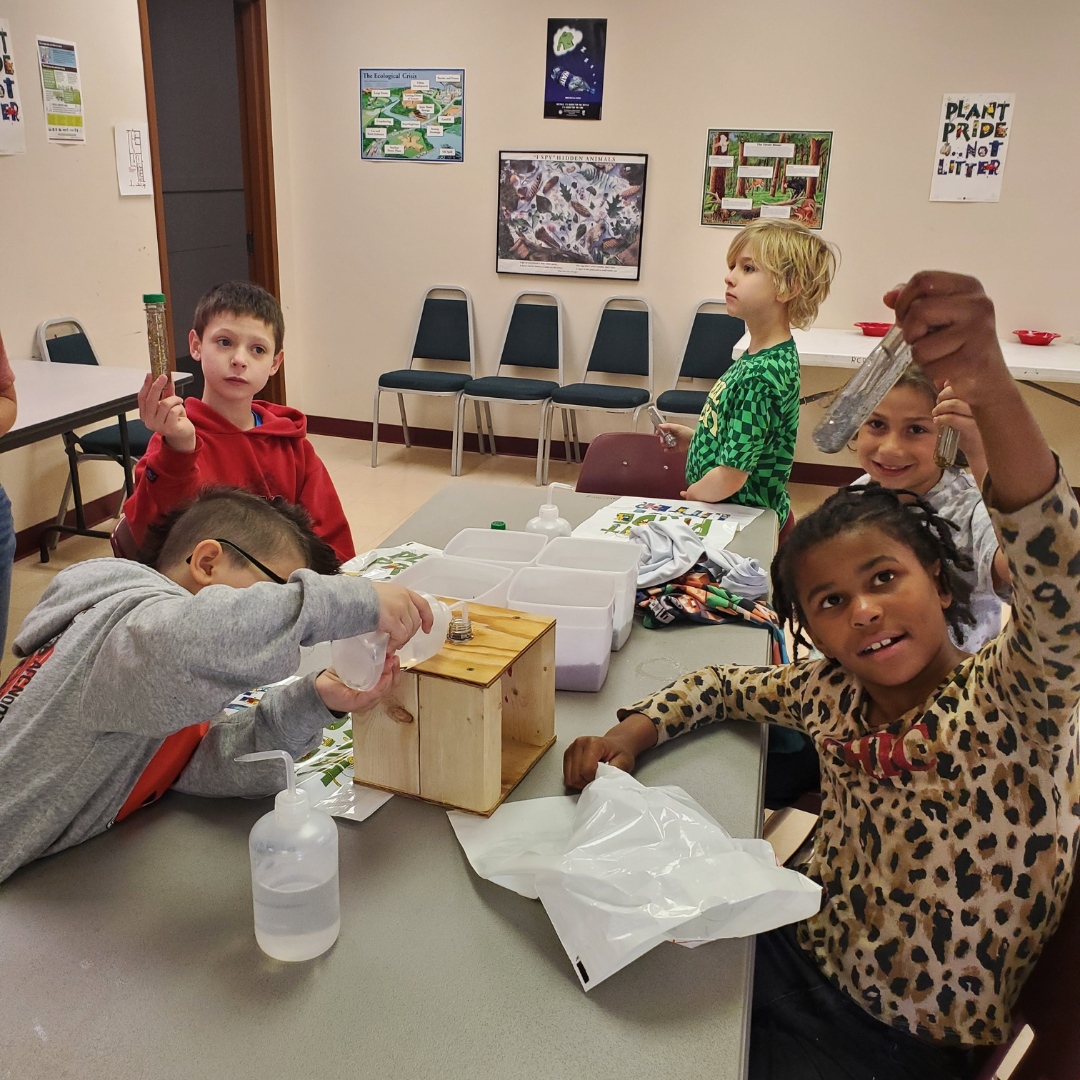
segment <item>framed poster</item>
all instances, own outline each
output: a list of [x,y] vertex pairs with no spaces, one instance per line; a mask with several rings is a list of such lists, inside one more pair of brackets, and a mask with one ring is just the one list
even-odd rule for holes
[[607,19],[552,19],[547,20],[546,70],[547,74],[544,107],[544,118],[600,120],[602,111]]
[[999,202],[1015,101],[1015,93],[991,93],[945,94],[937,131],[937,147],[929,201],[963,202]]
[[759,218],[791,218],[815,229],[822,228],[831,149],[832,131],[752,131],[729,129],[709,129],[707,142],[701,224],[740,227]]
[[500,151],[497,238],[497,272],[639,280],[647,160],[646,154]]
[[463,162],[464,140],[464,69],[359,69],[361,160],[443,162]]

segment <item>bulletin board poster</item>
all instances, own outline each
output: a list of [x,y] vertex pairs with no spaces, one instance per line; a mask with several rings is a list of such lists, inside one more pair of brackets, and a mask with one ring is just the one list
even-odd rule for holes
[[496,272],[628,280],[639,280],[647,161],[646,154],[508,151],[500,153]]
[[12,54],[10,33],[7,20],[0,18],[0,155],[8,155],[25,153],[25,138],[23,124],[21,102]]
[[966,202],[999,202],[1015,100],[1015,93],[985,93],[945,94],[937,131],[938,141],[929,201]]
[[38,37],[37,45],[48,136],[50,142],[85,143],[84,115],[76,48],[73,42]]
[[463,162],[465,111],[465,70],[453,69],[380,69],[360,69],[360,126],[362,159],[376,161],[412,161],[434,163]]
[[546,75],[544,118],[587,120],[600,120],[602,111],[607,19],[547,19]]
[[833,133],[828,131],[751,131],[731,129],[709,129],[707,138],[701,225],[741,227],[760,218],[797,220],[813,229],[821,229],[823,221]]

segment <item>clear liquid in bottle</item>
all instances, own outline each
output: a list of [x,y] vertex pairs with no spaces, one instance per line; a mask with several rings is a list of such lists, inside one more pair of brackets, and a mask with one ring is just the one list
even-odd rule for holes
[[276,959],[289,962],[303,961],[320,955],[333,945],[340,931],[339,877],[336,872],[330,879],[320,881],[292,879],[275,888],[263,881],[253,880],[254,926],[256,941],[266,954]]

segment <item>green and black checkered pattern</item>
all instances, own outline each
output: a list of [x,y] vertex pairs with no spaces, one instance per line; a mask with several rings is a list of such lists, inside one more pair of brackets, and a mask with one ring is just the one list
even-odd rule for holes
[[748,473],[748,480],[728,501],[775,510],[782,528],[790,509],[787,487],[794,456],[799,416],[800,364],[793,339],[754,354],[745,354],[733,364],[710,392],[689,449],[686,471],[687,483],[693,484],[716,466],[722,465]]

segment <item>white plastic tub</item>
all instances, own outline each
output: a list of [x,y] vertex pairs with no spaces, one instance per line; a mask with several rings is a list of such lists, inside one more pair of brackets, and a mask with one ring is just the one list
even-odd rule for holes
[[547,542],[546,535],[521,531],[509,531],[475,528],[468,528],[462,530],[451,539],[444,548],[444,555],[499,564],[515,570],[532,563]]
[[440,556],[432,555],[421,560],[397,575],[392,582],[414,590],[457,600],[474,602],[499,607],[506,607],[509,584],[514,572],[508,567],[496,563],[471,560],[446,555]]
[[583,570],[549,566],[526,566],[516,573],[510,585],[507,604],[510,608],[556,618],[556,661],[555,684],[557,689],[595,692],[601,688],[606,678],[610,660],[616,576],[609,573],[592,573]]
[[536,566],[557,566],[610,574],[615,577],[616,585],[611,649],[616,652],[625,644],[633,624],[641,546],[632,542],[594,538],[556,537],[549,541],[537,557]]

